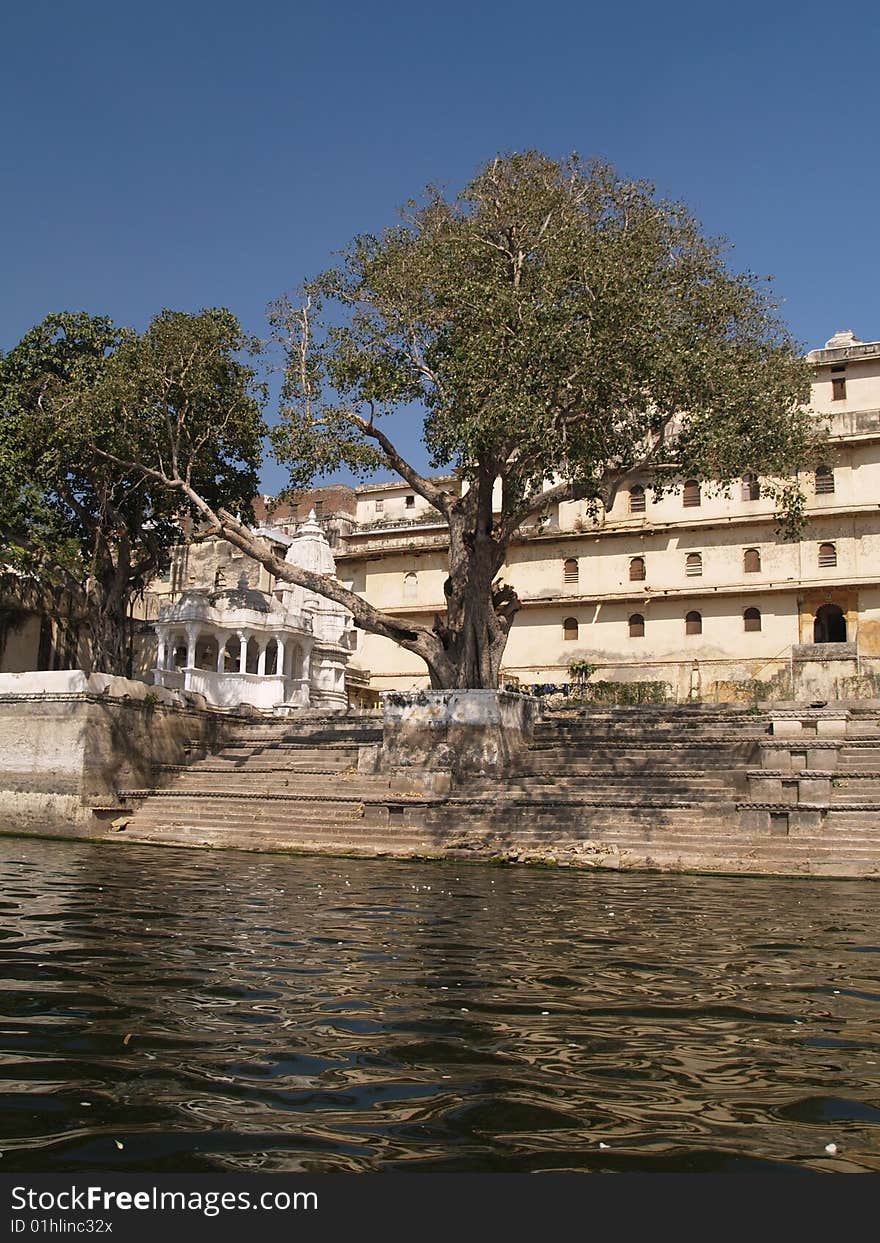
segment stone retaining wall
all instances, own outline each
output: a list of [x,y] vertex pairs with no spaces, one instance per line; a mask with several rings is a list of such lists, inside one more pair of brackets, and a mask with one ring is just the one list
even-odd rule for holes
[[0,819],[4,831],[44,832],[87,831],[117,814],[120,805],[117,790],[134,785],[151,784],[159,764],[179,764],[218,748],[231,720],[183,703],[179,696],[154,690],[142,683],[103,675],[87,676],[77,671],[59,671],[54,673],[0,674]]

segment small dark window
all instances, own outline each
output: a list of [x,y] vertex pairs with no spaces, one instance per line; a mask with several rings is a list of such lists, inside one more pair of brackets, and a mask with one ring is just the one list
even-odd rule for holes
[[579,582],[579,567],[577,559],[573,558],[569,558],[564,561],[563,566],[563,580],[564,584],[575,585]]
[[384,508],[384,498],[376,499],[374,503],[376,512],[383,512]]
[[638,637],[644,637],[645,631],[645,623],[644,616],[640,614],[634,614],[629,617],[628,623],[629,629],[629,637],[633,638]]
[[686,562],[686,576],[702,576],[702,558],[700,553],[692,553],[687,555]]
[[746,632],[753,631],[761,631],[761,614],[759,609],[751,607],[745,610],[743,615],[744,623],[744,629]]
[[831,367],[832,393],[832,400],[846,400],[846,388],[845,365],[837,365]]
[[563,620],[563,639],[566,641],[576,641],[578,638],[578,622],[576,618],[570,617]]
[[760,483],[757,476],[752,473],[747,473],[742,477],[741,486],[741,501],[752,501],[760,499]]
[[702,633],[702,619],[701,615],[698,611],[694,610],[687,613],[685,619],[685,624],[686,634],[690,635]]
[[686,507],[698,507],[701,503],[701,490],[699,482],[693,479],[685,481],[683,492],[683,505]]
[[405,508],[415,508],[415,496],[412,494],[407,494],[405,497]]
[[847,642],[845,615],[839,606],[832,604],[826,604],[819,607],[815,615],[814,626],[814,642],[818,643],[837,642]]
[[818,563],[819,567],[832,567],[837,565],[837,560],[836,545],[833,543],[820,543],[818,551]]
[[819,466],[815,472],[815,491],[817,495],[828,494],[833,494],[835,491],[835,483],[833,470],[826,466]]
[[640,485],[635,485],[630,489],[629,496],[629,513],[644,513],[646,510],[646,500],[644,487]]
[[754,548],[744,550],[743,561],[743,568],[744,572],[749,573],[761,572],[761,558],[759,550]]
[[629,569],[629,581],[644,581],[646,576],[645,560],[641,557],[635,557],[630,560]]

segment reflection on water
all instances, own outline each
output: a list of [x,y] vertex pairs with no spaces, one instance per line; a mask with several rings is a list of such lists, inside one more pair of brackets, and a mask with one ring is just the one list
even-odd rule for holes
[[302,1171],[880,1170],[880,933],[874,884],[550,872],[457,865],[287,858],[1,839],[0,844],[0,1092],[3,1171]]

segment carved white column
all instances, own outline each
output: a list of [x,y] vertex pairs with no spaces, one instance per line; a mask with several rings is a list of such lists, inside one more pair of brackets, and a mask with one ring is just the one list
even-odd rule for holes
[[286,655],[285,642],[284,638],[280,636],[276,636],[276,674],[279,676],[285,676],[285,659]]
[[156,669],[162,671],[166,666],[166,632],[163,630],[157,630],[157,652]]
[[186,668],[194,668],[196,661],[196,647],[200,632],[200,628],[195,625],[189,625],[186,627],[187,647]]
[[265,676],[265,671],[267,651],[269,639],[264,636],[258,640],[259,649],[257,669],[258,676]]
[[239,673],[244,675],[247,671],[248,639],[247,633],[239,630],[238,635],[240,642],[239,667]]
[[226,643],[228,636],[224,634],[218,633],[217,638],[217,643],[218,647],[217,654],[216,673],[224,673],[225,667]]

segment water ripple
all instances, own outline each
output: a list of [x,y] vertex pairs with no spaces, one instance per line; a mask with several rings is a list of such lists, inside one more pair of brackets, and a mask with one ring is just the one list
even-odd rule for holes
[[0,842],[0,1106],[4,1170],[113,1171],[729,1171],[880,1170],[880,940],[873,883],[542,872],[457,865],[261,857],[6,839]]

